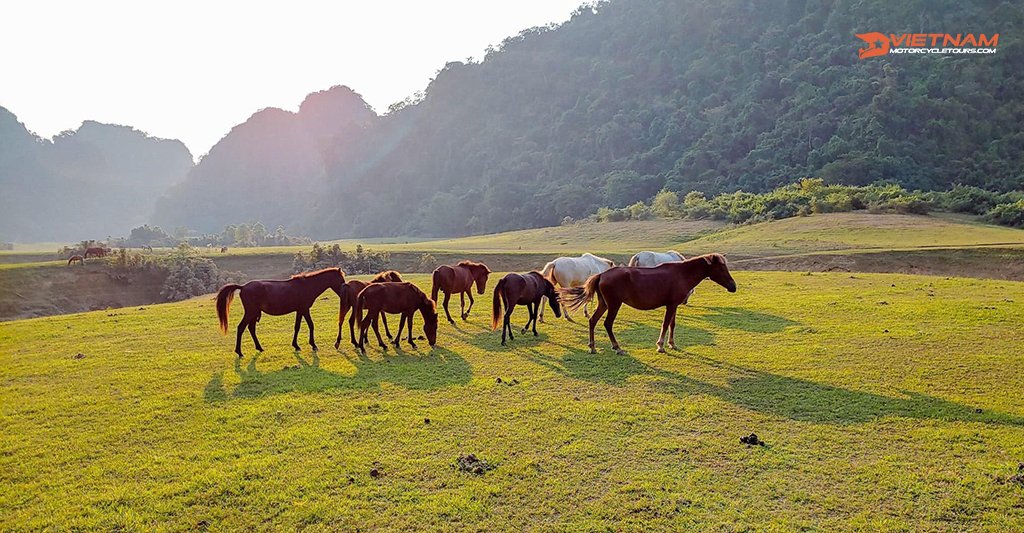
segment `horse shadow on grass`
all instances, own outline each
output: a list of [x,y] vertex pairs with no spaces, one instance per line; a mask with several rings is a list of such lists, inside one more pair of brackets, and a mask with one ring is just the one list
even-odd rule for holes
[[[620,386],[636,376],[653,378],[652,386],[676,396],[708,395],[763,414],[804,422],[844,425],[868,422],[888,417],[897,417],[951,421],[976,422],[1024,427],[1024,417],[1004,413],[980,411],[970,406],[914,391],[905,391],[899,398],[869,392],[853,390],[741,366],[684,351],[668,351],[669,356],[692,359],[697,364],[712,367],[726,376],[721,384],[704,381],[649,365],[629,355],[618,355],[607,349],[593,355],[577,346],[565,346],[570,352],[562,356],[550,356],[536,349],[526,349],[525,359],[545,367],[563,376],[584,381]],[[681,330],[682,324],[677,324],[677,344],[689,346],[697,344],[714,345],[714,334],[708,331],[688,326]],[[632,327],[642,334],[657,333],[657,328],[637,324]],[[692,341],[684,343],[679,342],[688,338]],[[780,322],[776,326],[787,327]]]
[[720,328],[733,329],[754,333],[774,333],[783,331],[788,327],[801,324],[799,322],[783,317],[740,307],[704,307],[710,312],[698,317],[694,317],[694,319],[708,322]]
[[357,352],[353,355],[342,354],[355,368],[354,374],[344,374],[321,368],[319,354],[315,351],[309,359],[298,352],[294,354],[297,364],[274,370],[259,369],[259,355],[252,356],[245,366],[237,358],[233,369],[241,381],[230,391],[224,383],[223,371],[214,373],[204,390],[204,399],[210,403],[222,401],[232,398],[250,398],[290,392],[319,392],[336,389],[353,390],[378,389],[383,382],[414,390],[429,390],[467,383],[472,379],[472,368],[461,356],[447,349],[435,347],[426,351],[421,347],[419,352],[395,352],[393,348],[383,354],[380,359],[372,359]]

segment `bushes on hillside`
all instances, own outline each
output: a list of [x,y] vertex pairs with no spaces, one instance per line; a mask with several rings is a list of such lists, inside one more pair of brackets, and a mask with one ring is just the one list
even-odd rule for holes
[[1021,228],[1024,228],[1024,198],[1015,202],[1002,204],[997,205],[986,214],[987,220],[997,224]]
[[340,267],[344,272],[352,274],[369,274],[385,270],[390,260],[390,253],[385,251],[376,252],[365,249],[358,244],[353,252],[344,251],[337,243],[328,248],[315,243],[309,253],[300,252],[295,255],[293,262],[293,272],[297,273],[331,267]]
[[157,260],[162,268],[166,269],[168,273],[160,293],[166,301],[177,301],[217,291],[223,285],[229,283],[240,283],[245,280],[241,272],[221,271],[212,260],[199,256],[195,249],[183,242],[170,257]]
[[721,194],[709,199],[701,192],[690,191],[681,200],[678,193],[665,189],[655,195],[649,206],[641,202],[622,209],[601,208],[589,219],[597,222],[608,221],[637,220],[647,217],[705,219],[721,220],[736,224],[753,223],[819,213],[846,212],[865,209],[875,213],[926,214],[933,210],[939,210],[984,215],[988,220],[1005,225],[1019,225],[1015,217],[1019,203],[1024,200],[1024,192],[995,193],[974,187],[958,186],[947,192],[908,191],[897,184],[881,183],[864,186],[826,184],[823,179],[808,179],[776,189],[768,193],[756,194],[741,191]]

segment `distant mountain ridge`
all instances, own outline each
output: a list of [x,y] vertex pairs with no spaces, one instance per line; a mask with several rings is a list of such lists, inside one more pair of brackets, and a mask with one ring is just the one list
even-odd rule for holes
[[360,134],[364,126],[378,117],[358,94],[343,85],[311,94],[301,103],[297,113],[271,108],[260,110],[225,135],[195,167],[182,182],[169,190],[158,202],[153,221],[167,228],[182,226],[207,231],[216,231],[231,223],[260,221],[270,228],[282,225],[292,228],[305,224],[314,199],[326,189],[326,156],[338,147]]
[[0,107],[0,239],[8,241],[62,241],[123,235],[130,228],[147,222],[151,216],[156,198],[172,184],[181,180],[193,166],[192,155],[181,141],[155,138],[130,127],[86,121],[76,130],[63,132],[50,141],[31,133],[8,109]]

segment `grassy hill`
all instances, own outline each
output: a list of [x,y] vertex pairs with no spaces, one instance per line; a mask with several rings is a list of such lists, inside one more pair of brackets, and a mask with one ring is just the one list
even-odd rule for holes
[[[739,272],[737,294],[704,284],[680,316],[677,351],[659,355],[653,349],[661,313],[624,310],[616,326],[627,356],[615,355],[599,331],[597,356],[586,353],[586,329],[562,320],[540,325],[541,337],[518,336],[507,350],[487,327],[487,301],[478,301],[469,322],[441,326],[437,348],[356,354],[352,348],[328,349],[335,333],[336,299],[328,296],[314,308],[320,354],[290,350],[291,317],[264,317],[258,330],[267,352],[255,357],[249,338],[241,362],[232,355],[233,339],[219,336],[208,296],[179,303],[2,323],[0,336],[0,529],[257,529],[271,526],[283,529],[728,529],[1021,529],[1024,525],[1020,486],[1009,480],[1024,457],[1024,409],[1017,400],[1024,383],[1024,362],[1016,339],[1024,316],[1024,283],[891,275]],[[474,453],[497,467],[480,477],[452,466],[461,453]],[[769,446],[747,448],[737,438],[755,431]]]
[[993,245],[1024,246],[1024,230],[978,223],[969,218],[948,216],[900,215],[893,214],[881,215],[860,212],[827,214],[792,218],[726,229],[681,245],[679,251],[697,253],[716,251],[732,254],[755,256],[841,251],[846,252],[948,247],[969,247]]

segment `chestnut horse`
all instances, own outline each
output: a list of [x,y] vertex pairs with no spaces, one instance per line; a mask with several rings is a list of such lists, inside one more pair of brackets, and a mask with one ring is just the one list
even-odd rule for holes
[[[397,350],[400,344],[403,327],[408,325],[408,343],[415,348],[416,346],[413,340],[413,315],[418,309],[424,321],[423,330],[430,346],[435,346],[438,322],[438,314],[435,302],[414,284],[406,282],[390,282],[386,283],[371,283],[359,293],[353,313],[360,320],[360,333],[358,347],[364,354],[368,328],[372,325],[380,346],[386,351],[387,347],[381,338],[378,326],[378,318],[385,313],[402,314],[399,327],[394,338],[394,344]],[[368,313],[363,317],[364,310]]]
[[73,264],[73,263],[84,264],[84,260],[82,256],[80,255],[72,255],[68,260],[67,266],[68,265],[69,266]]
[[547,298],[555,317],[561,316],[557,293],[552,282],[535,270],[524,275],[513,273],[508,274],[498,281],[494,289],[492,311],[492,330],[496,330],[504,301],[505,309],[502,330],[502,345],[506,346],[506,331],[509,340],[514,340],[511,323],[511,316],[516,305],[526,305],[529,315],[528,321],[521,331],[524,335],[531,325],[533,333],[537,337],[536,321],[543,298]]
[[92,257],[104,257],[110,253],[110,248],[100,247],[87,247],[85,250],[83,255],[85,259]]
[[598,305],[589,322],[590,353],[595,353],[594,328],[606,310],[608,314],[604,324],[613,348],[618,354],[623,354],[612,330],[615,318],[623,303],[640,310],[650,310],[666,306],[666,311],[657,345],[659,353],[664,353],[664,342],[667,330],[669,347],[675,350],[674,335],[676,312],[678,306],[685,303],[692,289],[703,280],[708,278],[724,287],[731,293],[736,291],[736,284],[731,276],[724,256],[718,253],[700,256],[679,262],[667,262],[655,267],[616,267],[590,277],[584,286],[559,290],[568,309],[577,309],[597,295]]
[[[340,298],[338,335],[334,347],[338,348],[342,339],[343,323],[349,310],[355,306],[357,296],[369,283],[392,282],[403,282],[399,272],[392,270],[383,272],[379,273],[369,282],[365,282],[358,280],[350,280],[344,285]],[[350,339],[353,345],[358,346],[357,339],[354,332],[355,314],[351,314],[349,318]],[[390,341],[392,337],[388,327],[386,316],[381,317],[384,323],[385,333]]]
[[[462,320],[466,320],[474,302],[472,289],[475,282],[479,294],[484,294],[487,278],[491,271],[485,264],[468,261],[462,261],[455,265],[443,265],[434,270],[432,277],[432,284],[431,297],[436,303],[439,289],[445,293],[443,305],[448,321],[454,324],[448,309],[448,305],[451,294],[456,293],[460,294],[460,308]],[[465,307],[465,297],[468,293],[471,304],[467,310]]]
[[264,351],[256,335],[255,327],[263,312],[274,316],[296,313],[292,346],[297,350],[300,350],[297,340],[302,318],[306,320],[309,330],[309,343],[313,350],[317,350],[314,338],[314,327],[310,314],[310,308],[324,290],[331,289],[340,296],[345,282],[343,272],[338,268],[328,268],[322,270],[294,275],[288,280],[252,280],[243,285],[229,284],[221,288],[216,297],[216,307],[222,334],[226,334],[229,308],[235,291],[240,289],[240,295],[244,309],[244,315],[237,328],[235,353],[242,358],[241,339],[244,331],[247,327],[257,350]]

